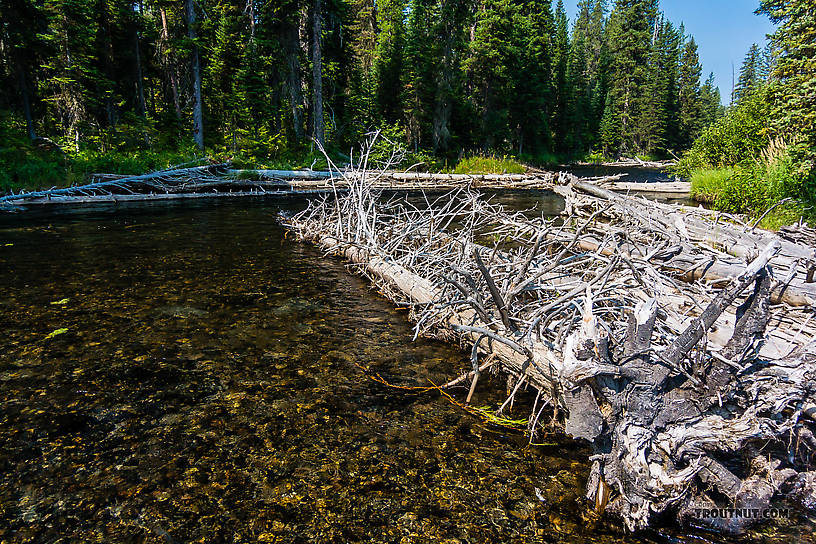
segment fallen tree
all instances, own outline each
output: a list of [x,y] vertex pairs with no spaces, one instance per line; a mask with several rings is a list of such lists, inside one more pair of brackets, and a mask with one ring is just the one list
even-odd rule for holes
[[[486,201],[465,187],[436,199],[383,198],[372,186],[372,176],[362,166],[342,174],[349,193],[316,201],[305,212],[281,221],[299,236],[351,261],[395,302],[411,307],[417,333],[459,340],[471,348],[472,370],[450,384],[471,380],[468,400],[487,365],[511,375],[511,392],[501,411],[527,386],[538,392],[528,420],[531,436],[544,425],[557,424],[574,437],[588,441],[594,450],[586,494],[598,510],[616,514],[633,530],[647,526],[656,514],[673,514],[679,521],[739,533],[755,518],[701,518],[697,513],[717,507],[762,510],[777,496],[791,497],[812,508],[815,503],[811,457],[816,447],[813,418],[816,413],[816,329],[811,323],[812,305],[772,304],[776,280],[773,265],[784,251],[783,243],[772,239],[746,262],[727,261],[729,274],[708,285],[693,274],[682,279],[655,260],[681,227],[667,234],[663,222],[650,222],[626,207],[627,200],[595,198],[594,208],[585,203],[556,220],[528,221]],[[689,236],[680,243],[680,251],[713,252]],[[628,216],[623,226],[603,219]]]
[[83,185],[7,194],[0,197],[0,209],[15,209],[18,205],[53,203],[84,202],[150,199],[161,194],[162,198],[185,197],[195,194],[217,194],[240,191],[250,194],[267,191],[291,189],[288,184],[271,181],[234,179],[225,176],[230,163],[220,163],[201,166],[174,168],[132,176],[121,176],[106,174],[94,174],[95,181]]

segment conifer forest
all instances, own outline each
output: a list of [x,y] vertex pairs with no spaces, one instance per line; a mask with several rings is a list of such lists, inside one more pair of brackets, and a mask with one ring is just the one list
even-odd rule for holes
[[720,113],[720,97],[711,77],[702,73],[695,39],[678,23],[662,16],[658,0],[581,0],[576,21],[568,21],[563,1],[535,0],[274,0],[165,2],[152,0],[2,0],[0,46],[3,92],[0,102],[4,134],[49,139],[66,152],[180,149],[189,146],[260,156],[300,149],[314,140],[345,150],[371,128],[386,128],[415,150],[439,157],[456,157],[463,153],[511,154],[544,162],[552,158],[576,158],[594,150],[612,156],[643,153],[666,158],[683,151]]

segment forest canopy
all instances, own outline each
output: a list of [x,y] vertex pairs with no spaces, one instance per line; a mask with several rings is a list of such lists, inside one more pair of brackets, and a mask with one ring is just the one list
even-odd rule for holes
[[45,140],[73,157],[139,152],[141,157],[175,151],[222,153],[254,159],[304,151],[316,140],[338,150],[347,149],[372,128],[382,128],[417,153],[454,159],[464,153],[511,154],[536,162],[579,157],[595,150],[611,157],[638,154],[665,156],[682,152],[720,113],[720,96],[711,76],[703,80],[695,39],[660,12],[658,0],[580,0],[576,20],[569,22],[562,0],[439,0],[184,0],[0,0],[0,76],[5,92],[0,95],[0,134],[6,142]]

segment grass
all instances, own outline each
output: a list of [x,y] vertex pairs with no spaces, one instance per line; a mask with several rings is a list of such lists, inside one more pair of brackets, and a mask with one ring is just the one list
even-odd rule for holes
[[97,151],[85,151],[64,154],[52,149],[44,149],[27,143],[13,147],[0,149],[0,193],[24,190],[37,190],[83,183],[94,173],[139,174],[193,161],[197,156],[193,151],[177,151],[157,152],[146,150],[139,151],[102,153]]
[[807,181],[795,170],[793,162],[783,157],[770,161],[752,161],[730,168],[712,168],[691,170],[691,194],[696,200],[712,204],[713,208],[732,213],[739,213],[747,215],[751,223],[759,221],[758,226],[770,230],[775,230],[803,219],[812,225],[816,223],[816,213],[807,200]]
[[506,173],[513,174],[523,174],[527,169],[520,163],[512,158],[505,157],[499,158],[495,157],[475,156],[463,158],[456,166],[453,173],[458,174],[502,174]]
[[722,168],[718,169],[713,168],[709,169],[696,169],[691,172],[691,196],[698,201],[708,203],[714,203],[718,195],[723,193],[727,188],[730,178],[734,175],[734,170],[729,168]]

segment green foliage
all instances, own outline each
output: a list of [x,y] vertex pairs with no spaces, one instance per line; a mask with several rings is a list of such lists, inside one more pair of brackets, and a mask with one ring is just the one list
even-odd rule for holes
[[454,169],[454,173],[459,174],[502,174],[506,173],[515,174],[520,174],[526,171],[524,166],[511,158],[505,157],[473,156],[471,157],[463,158]]
[[603,152],[595,150],[588,153],[581,157],[579,162],[598,164],[609,162],[613,162],[614,158],[607,156]]
[[[812,46],[816,31],[816,21],[811,2],[806,0],[763,0],[757,12],[766,14],[779,26],[771,38],[771,45],[763,53],[756,44],[751,47],[742,66],[734,104],[723,117],[706,129],[684,156],[677,169],[680,174],[692,174],[693,191],[712,199],[715,207],[726,211],[746,213],[762,219],[762,226],[774,228],[802,217],[815,220],[816,188],[816,129],[813,124],[816,119],[816,51]],[[711,167],[731,167],[715,172],[700,170]]]
[[[410,151],[409,161],[433,169],[468,153],[514,155],[532,163],[548,164],[580,156],[601,145],[608,155],[646,153],[660,156],[688,145],[698,130],[715,115],[720,101],[712,82],[701,89],[699,63],[693,41],[658,14],[658,0],[615,0],[611,15],[607,15],[608,0],[579,0],[576,21],[568,21],[564,0],[328,0],[317,3],[309,0],[245,1],[210,0],[195,3],[195,22],[187,21],[184,2],[105,0],[16,0],[0,2],[0,20],[15,22],[0,33],[0,82],[8,92],[0,93],[0,119],[15,118],[14,132],[29,138],[4,140],[0,178],[5,188],[74,182],[92,170],[128,171],[154,168],[192,155],[193,111],[202,104],[204,145],[209,155],[246,164],[301,164],[315,159],[308,135],[315,125],[315,104],[322,101],[327,147],[336,152],[356,146],[368,132],[382,127]],[[66,156],[29,145],[39,134],[60,145]],[[321,101],[313,77],[313,62],[321,62]],[[197,101],[194,80],[200,71],[202,101]],[[314,41],[321,43],[321,59],[312,56]]]
[[763,83],[762,70],[762,55],[758,45],[755,43],[749,48],[740,70],[739,78],[734,90],[733,101],[739,103],[746,97],[759,87]]
[[752,158],[756,158],[767,145],[769,140],[768,135],[770,108],[768,101],[768,88],[762,87],[748,96],[740,103],[728,110],[727,114],[705,129],[676,167],[678,175],[689,176],[692,170],[702,168],[732,166]]
[[690,174],[691,186],[691,196],[696,200],[700,202],[714,203],[718,195],[724,193],[735,171],[730,168],[700,168],[692,170]]
[[805,161],[807,169],[813,169],[816,164],[816,48],[812,47],[816,39],[816,15],[812,0],[761,0],[758,12],[766,14],[779,26],[771,37],[773,50],[779,52],[771,74],[773,82],[771,93],[772,112],[771,121],[774,133],[782,137],[788,142],[801,146],[799,156],[800,160]]
[[[692,195],[695,199],[711,203],[716,209],[733,213],[742,213],[756,219],[762,217],[761,227],[773,229],[792,223],[804,216],[812,222],[816,217],[812,207],[814,203],[813,192],[808,189],[813,187],[813,179],[804,176],[794,157],[786,152],[780,156],[753,161],[746,161],[732,168],[708,169],[693,170],[691,174]],[[786,199],[792,199],[780,205],[776,205]]]
[[768,160],[746,161],[736,166],[732,174],[723,185],[722,191],[717,194],[714,205],[718,208],[725,211],[756,214],[760,214],[781,200],[788,197],[799,198],[804,197],[805,179],[798,170],[793,157],[786,153],[784,155]]
[[114,150],[102,151],[98,148],[86,147],[77,152],[69,149],[65,151],[48,142],[31,143],[25,136],[22,128],[18,124],[16,132],[8,129],[2,131],[4,146],[0,148],[0,192],[41,189],[86,181],[89,174],[98,173],[139,174],[189,162],[197,158],[193,148],[168,151],[134,150]]
[[657,0],[616,0],[608,27],[608,41],[612,60],[609,77],[609,89],[606,107],[601,125],[601,140],[606,153],[624,154],[647,150],[644,139],[651,135],[650,127],[644,126],[641,122],[653,96],[649,92],[650,73],[649,68],[652,55],[652,39],[657,13]]

